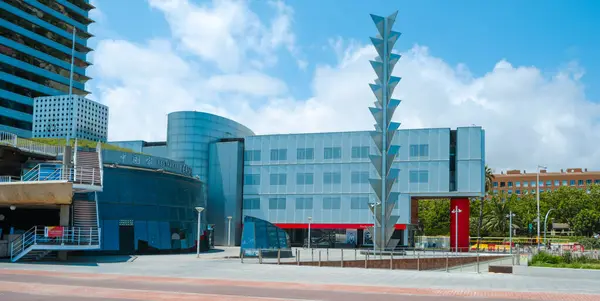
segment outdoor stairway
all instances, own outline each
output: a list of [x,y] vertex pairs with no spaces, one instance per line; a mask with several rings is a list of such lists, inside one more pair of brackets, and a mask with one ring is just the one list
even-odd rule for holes
[[90,229],[90,228],[97,229],[98,227],[97,210],[96,201],[92,201],[79,199],[73,199],[73,228]]
[[75,168],[75,175],[77,183],[101,186],[102,180],[102,176],[100,162],[99,153],[95,151],[79,151],[79,149],[76,153]]
[[34,249],[25,254],[24,256],[19,259],[22,261],[38,261],[42,259],[43,258],[48,257],[46,256],[52,252],[53,251],[47,250],[36,250]]

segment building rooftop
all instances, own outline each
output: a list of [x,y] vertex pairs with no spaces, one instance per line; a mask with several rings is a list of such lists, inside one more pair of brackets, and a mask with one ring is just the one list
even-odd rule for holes
[[[583,173],[592,174],[600,174],[600,171],[590,171],[586,168],[567,168],[565,169],[560,169],[560,171],[549,171],[545,169],[540,169],[540,174],[551,175],[556,175],[577,174],[585,174]],[[498,177],[515,176],[534,176],[538,173],[536,171],[530,172],[525,171],[527,170],[506,170],[499,173],[495,173],[494,176]]]

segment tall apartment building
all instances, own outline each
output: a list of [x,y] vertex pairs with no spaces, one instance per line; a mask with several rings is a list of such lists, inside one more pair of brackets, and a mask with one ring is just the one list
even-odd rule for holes
[[38,138],[66,138],[66,137],[82,139],[105,142],[107,141],[108,107],[104,105],[77,95],[63,95],[57,96],[38,97],[34,99],[33,122],[33,137]]
[[[588,185],[600,183],[600,171],[588,171],[588,169],[576,168],[570,168],[566,169],[561,169],[560,172],[549,172],[546,170],[540,170],[539,177],[539,188],[540,192],[555,190],[559,187],[564,186],[569,186],[576,187],[580,189],[585,189]],[[493,193],[499,193],[503,192],[509,194],[525,195],[526,194],[535,194],[537,189],[536,183],[537,181],[537,171],[531,172],[516,170],[509,170],[496,175],[493,184]]]
[[73,94],[85,96],[90,92],[85,91],[85,84],[89,79],[85,74],[86,69],[90,64],[86,59],[86,54],[93,50],[87,47],[87,41],[92,36],[88,31],[88,25],[93,22],[88,16],[89,11],[94,8],[87,0],[1,0],[0,5],[0,131],[8,131],[23,137],[32,137],[33,98],[37,97],[65,95],[69,93],[70,76],[74,27],[76,33],[74,47]]

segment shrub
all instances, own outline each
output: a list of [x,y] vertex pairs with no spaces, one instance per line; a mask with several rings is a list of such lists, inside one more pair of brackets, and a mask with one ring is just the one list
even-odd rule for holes
[[600,249],[600,239],[593,238],[587,237],[588,238],[583,238],[579,240],[579,243],[583,245],[586,250],[593,249]]
[[537,254],[535,254],[532,258],[532,264],[540,263],[553,264],[558,264],[563,263],[564,258],[560,256],[554,255],[545,252],[541,252]]

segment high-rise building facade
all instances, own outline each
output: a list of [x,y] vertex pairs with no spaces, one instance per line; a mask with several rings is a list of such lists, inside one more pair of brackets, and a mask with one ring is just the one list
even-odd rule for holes
[[[515,194],[519,196],[529,194],[536,194],[539,185],[540,193],[557,189],[562,186],[569,186],[587,190],[589,185],[596,184],[600,184],[600,171],[590,171],[586,168],[568,168],[566,169],[561,169],[560,172],[550,172],[544,169],[539,170],[539,176],[536,170],[530,172],[518,170],[509,170],[498,174],[494,174],[494,180],[492,190],[493,194],[502,193],[509,195]],[[539,177],[539,184],[536,183]]]
[[[71,61],[73,56],[72,93],[75,95],[86,96],[85,84],[89,78],[85,74],[86,69],[90,64],[85,57],[91,50],[87,45],[88,39],[93,36],[88,32],[88,25],[93,22],[88,15],[90,10],[94,8],[87,0],[1,0],[0,5],[0,131],[8,131],[23,137],[31,137],[33,128],[33,97],[54,96],[69,94],[71,71]],[[73,31],[76,32],[73,40]]]
[[33,138],[74,138],[105,142],[107,141],[108,114],[108,107],[104,105],[77,95],[62,95],[58,96],[39,97],[34,99],[33,122]]

